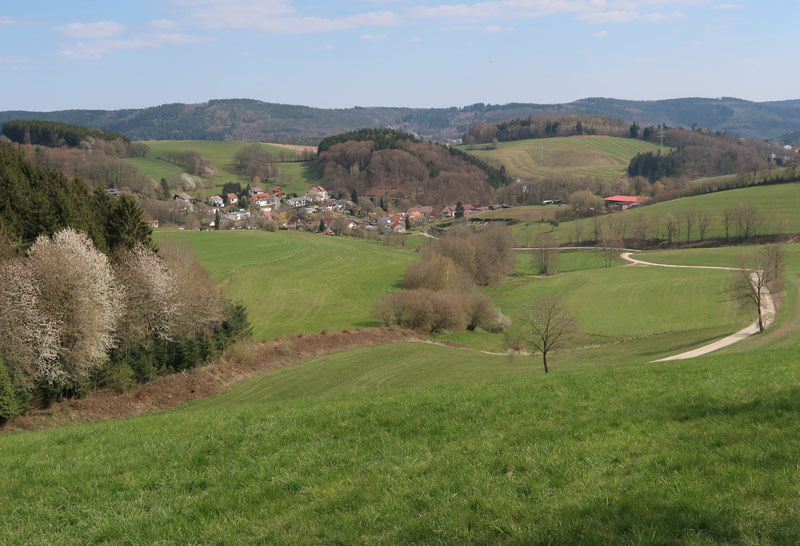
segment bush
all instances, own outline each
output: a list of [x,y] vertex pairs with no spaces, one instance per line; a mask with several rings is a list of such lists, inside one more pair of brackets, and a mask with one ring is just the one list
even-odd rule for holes
[[20,405],[13,387],[9,373],[2,359],[0,359],[0,423],[4,422],[10,418],[20,413]]

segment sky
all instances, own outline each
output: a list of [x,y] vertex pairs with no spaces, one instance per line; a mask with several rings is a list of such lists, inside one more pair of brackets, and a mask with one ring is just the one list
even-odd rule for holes
[[483,103],[500,104],[512,102],[561,103],[587,97],[609,97],[640,100],[730,96],[758,101],[800,98],[799,40],[800,0],[491,0],[487,1],[357,0],[346,2],[286,0],[139,0],[54,1],[0,2],[0,110],[121,109],[235,97],[328,108],[367,106],[445,107]]

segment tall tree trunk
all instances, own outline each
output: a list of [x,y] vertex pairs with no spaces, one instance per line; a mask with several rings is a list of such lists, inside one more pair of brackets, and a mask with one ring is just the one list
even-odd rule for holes
[[546,352],[543,352],[542,354],[543,358],[543,362],[544,368],[545,373],[548,373],[549,371],[547,363]]

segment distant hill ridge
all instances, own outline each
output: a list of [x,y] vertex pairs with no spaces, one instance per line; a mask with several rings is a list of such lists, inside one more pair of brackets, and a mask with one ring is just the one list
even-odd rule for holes
[[692,98],[646,101],[636,101],[607,98],[587,98],[564,104],[511,103],[502,105],[478,104],[462,107],[438,108],[362,107],[332,109],[271,103],[250,99],[224,99],[195,104],[169,104],[139,109],[105,110],[67,110],[51,112],[0,111],[0,123],[18,119],[57,121],[119,132],[135,140],[168,140],[191,139],[214,140],[252,140],[315,143],[325,136],[362,128],[391,127],[414,132],[423,137],[441,141],[461,137],[470,125],[480,122],[491,122],[542,114],[559,114],[612,115],[645,125],[691,126],[695,123],[707,128],[755,138],[774,138],[800,130],[800,100],[757,102],[725,97],[720,99]]

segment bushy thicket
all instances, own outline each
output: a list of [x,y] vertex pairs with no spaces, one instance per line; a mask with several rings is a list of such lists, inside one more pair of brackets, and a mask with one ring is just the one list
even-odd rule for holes
[[375,304],[373,314],[386,325],[397,325],[407,328],[424,330],[434,333],[446,330],[468,329],[472,331],[479,327],[490,332],[504,331],[508,325],[508,321],[491,302],[489,297],[472,289],[476,284],[491,285],[501,283],[514,269],[513,241],[509,229],[504,225],[486,225],[481,229],[466,229],[446,234],[432,242],[420,259],[408,268],[403,280],[405,290],[382,295]]
[[207,157],[193,151],[179,151],[166,153],[161,159],[171,162],[182,167],[187,173],[205,178],[211,178],[217,174],[216,168],[211,160]]

